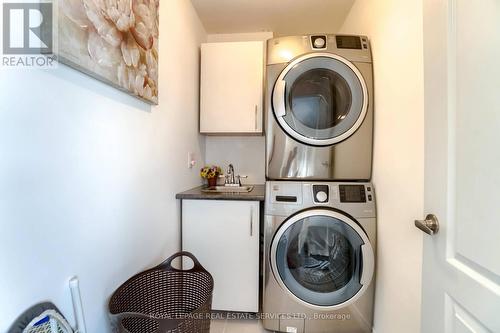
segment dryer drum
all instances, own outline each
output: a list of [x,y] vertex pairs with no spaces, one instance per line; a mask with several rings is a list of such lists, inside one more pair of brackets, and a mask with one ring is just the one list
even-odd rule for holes
[[301,143],[322,146],[330,146],[350,137],[361,125],[365,117],[368,106],[368,94],[366,84],[359,70],[351,63],[345,59],[331,54],[310,54],[300,57],[286,67],[277,79],[273,91],[272,107],[276,120],[286,133]]
[[[316,131],[323,130],[335,127],[346,118],[351,109],[352,99],[351,91],[348,84],[344,78],[337,73],[329,69],[317,68],[301,74],[296,80],[291,87],[289,95],[290,114],[291,120],[295,123],[295,127],[299,129],[299,123],[303,124],[309,133],[313,129]],[[300,134],[307,135],[309,134],[306,132]]]

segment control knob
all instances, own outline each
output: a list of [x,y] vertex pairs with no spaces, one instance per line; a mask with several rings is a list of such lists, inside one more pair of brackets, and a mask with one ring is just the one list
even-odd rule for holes
[[319,202],[325,202],[328,198],[328,196],[326,192],[322,191],[318,191],[316,194],[316,200]]
[[322,48],[324,47],[326,42],[325,41],[323,38],[316,38],[314,41],[314,46],[317,48]]

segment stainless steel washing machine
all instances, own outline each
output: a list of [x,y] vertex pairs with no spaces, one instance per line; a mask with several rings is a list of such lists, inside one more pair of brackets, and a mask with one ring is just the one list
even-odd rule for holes
[[296,182],[267,182],[264,228],[264,271],[262,318],[265,329],[280,332],[309,333],[371,333],[373,316],[375,251],[376,239],[376,218],[374,189],[370,183]]
[[371,179],[373,123],[373,87],[371,50],[366,36],[322,35],[308,35],[276,38],[269,40],[267,46],[266,125],[266,177],[271,180],[295,179],[306,180],[367,180]]

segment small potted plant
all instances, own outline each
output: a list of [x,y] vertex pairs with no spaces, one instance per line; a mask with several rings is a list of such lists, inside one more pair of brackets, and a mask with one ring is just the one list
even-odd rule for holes
[[218,185],[217,184],[217,179],[219,175],[220,173],[221,175],[221,168],[218,166],[213,165],[211,166],[207,166],[203,167],[200,171],[200,175],[203,179],[207,179],[209,188],[210,187]]

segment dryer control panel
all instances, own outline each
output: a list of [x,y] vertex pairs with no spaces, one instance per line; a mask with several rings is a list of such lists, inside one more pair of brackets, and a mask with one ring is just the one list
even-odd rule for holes
[[326,50],[327,48],[327,36],[325,35],[312,35],[314,36],[310,36],[311,40],[311,45],[313,49],[322,50]]
[[356,62],[371,63],[372,59],[369,41],[367,36],[358,35],[313,34],[315,35],[289,36],[275,38],[267,40],[267,50],[266,65],[280,64],[287,63],[299,56],[313,52],[321,52],[332,53],[342,57],[351,62]]

